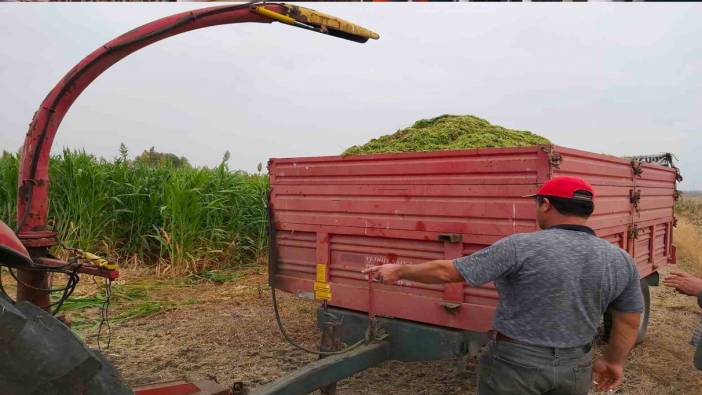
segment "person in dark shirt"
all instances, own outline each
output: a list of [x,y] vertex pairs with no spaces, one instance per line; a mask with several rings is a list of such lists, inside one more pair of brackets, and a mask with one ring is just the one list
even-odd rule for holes
[[[697,298],[698,305],[702,308],[702,279],[681,271],[671,272],[671,275],[664,279],[664,285],[674,288],[679,292],[686,295],[698,297]],[[698,370],[702,370],[702,319],[693,334],[691,344],[696,347],[696,350],[694,358],[694,365]]]

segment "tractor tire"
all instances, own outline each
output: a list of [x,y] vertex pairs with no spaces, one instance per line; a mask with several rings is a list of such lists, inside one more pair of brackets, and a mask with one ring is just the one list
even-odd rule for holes
[[115,368],[100,353],[90,349],[66,326],[47,312],[28,302],[15,303],[0,295],[0,387],[2,394],[25,395],[88,395],[119,395],[134,394],[131,390],[123,384]]
[[[644,342],[646,336],[650,318],[650,295],[649,282],[645,279],[640,279],[640,285],[644,301],[644,310],[642,313],[641,319],[637,333],[636,346]],[[608,310],[604,315],[603,330],[602,338],[605,342],[609,342],[612,326],[612,316],[611,311]]]

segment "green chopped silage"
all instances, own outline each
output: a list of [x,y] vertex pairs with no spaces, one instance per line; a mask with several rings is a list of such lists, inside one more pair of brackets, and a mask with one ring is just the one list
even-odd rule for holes
[[444,115],[430,119],[423,119],[416,122],[410,127],[399,130],[395,134],[381,136],[363,145],[349,147],[342,155],[396,152],[411,152],[445,150],[492,147],[519,147],[544,144],[550,144],[550,140],[527,131],[515,130],[491,124],[486,120],[470,115]]

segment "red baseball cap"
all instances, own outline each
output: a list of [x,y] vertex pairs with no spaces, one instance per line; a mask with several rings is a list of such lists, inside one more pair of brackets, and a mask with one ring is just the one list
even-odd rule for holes
[[594,201],[594,191],[591,185],[582,178],[562,176],[564,177],[556,177],[548,181],[540,188],[536,194],[532,195],[528,195],[529,197],[540,196],[550,196],[562,198],[589,201]]

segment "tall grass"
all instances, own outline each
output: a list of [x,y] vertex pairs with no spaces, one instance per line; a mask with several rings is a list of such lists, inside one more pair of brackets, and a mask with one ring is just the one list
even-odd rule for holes
[[697,275],[702,275],[702,198],[696,197],[684,197],[676,203],[676,214],[678,217],[678,221],[674,236],[674,243],[677,249],[678,259],[682,267],[686,270]]
[[[124,156],[111,161],[97,158],[82,151],[64,150],[61,154],[50,158],[50,208],[49,221],[65,245],[106,254],[124,259],[133,258],[139,261],[156,264],[160,271],[178,273],[201,271],[211,267],[221,267],[259,260],[266,253],[267,237],[267,212],[265,202],[269,179],[264,175],[230,171],[225,160],[215,169],[201,168],[177,167],[170,163],[148,164],[137,161],[128,161]],[[0,219],[14,227],[18,157],[12,154],[5,154],[0,160]]]
[[15,224],[16,208],[17,178],[19,163],[17,156],[4,151],[0,158],[0,219],[10,226],[14,228]]
[[675,209],[676,214],[687,218],[698,225],[702,225],[702,197],[696,196],[688,196],[684,194],[682,198],[676,202]]

